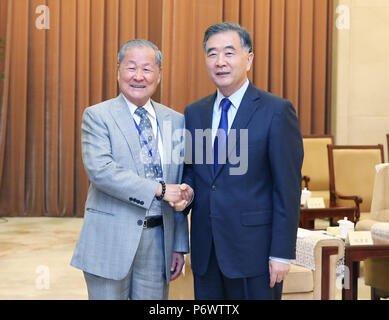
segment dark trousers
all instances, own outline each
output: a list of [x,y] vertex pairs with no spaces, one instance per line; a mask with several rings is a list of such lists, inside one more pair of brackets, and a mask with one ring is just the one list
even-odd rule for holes
[[231,279],[225,276],[220,269],[217,260],[213,243],[212,246],[208,267],[206,273],[203,275],[198,275],[194,273],[194,283],[195,299],[198,300],[280,300],[282,292],[282,283],[276,283],[274,287],[270,289],[270,277],[269,273],[256,277]]

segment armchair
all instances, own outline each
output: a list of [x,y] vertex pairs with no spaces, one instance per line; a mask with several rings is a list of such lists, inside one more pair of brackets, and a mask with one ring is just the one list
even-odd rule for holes
[[[282,297],[283,300],[318,300],[323,299],[322,294],[322,281],[329,283],[329,299],[334,301],[336,292],[336,262],[344,257],[344,243],[342,240],[321,234],[313,233],[313,234],[297,242],[298,250],[302,251],[305,247],[309,247],[313,248],[306,255],[313,265],[307,266],[297,260],[292,262],[290,271],[284,281]],[[170,284],[169,299],[190,300],[194,299],[193,288],[193,277],[191,267],[190,255],[185,255],[185,273]],[[337,253],[329,257],[329,277],[323,275],[322,258],[322,251],[323,247],[328,247],[335,248]]]
[[375,176],[375,166],[384,162],[384,158],[383,145],[378,145],[343,146],[337,145],[328,145],[328,155],[330,178],[330,201],[331,205],[351,206],[355,205],[356,209],[356,222],[361,219],[362,220],[369,217],[371,203]]
[[304,184],[302,185],[311,191],[313,197],[323,197],[326,205],[329,206],[330,193],[329,190],[329,173],[327,144],[333,144],[333,135],[303,135],[304,157],[302,168],[302,177]]
[[[373,199],[372,199],[370,215],[367,219],[359,221],[356,225],[355,229],[358,231],[367,231],[371,230],[372,235],[380,228],[387,231],[382,234],[389,234],[389,196],[389,164],[385,164],[376,174],[374,185]],[[365,284],[371,286],[371,295],[372,299],[378,299],[381,297],[389,297],[389,258],[380,259],[372,258],[364,260],[364,272]]]
[[[291,268],[284,281],[283,287],[282,300],[320,300],[326,298],[322,296],[322,281],[329,283],[329,299],[334,301],[336,292],[336,262],[344,257],[344,243],[341,239],[332,237],[314,232],[303,239],[297,239],[296,248],[296,260],[292,261]],[[322,256],[323,247],[333,247],[337,253],[329,257],[329,277],[323,275]]]
[[[335,299],[336,287],[336,262],[344,257],[344,243],[342,240],[314,232],[312,231],[310,235],[302,239],[298,239],[296,244],[298,260],[292,261],[290,271],[284,281],[282,297],[283,300],[298,300],[302,299],[309,300],[318,300],[322,299],[322,281],[329,284],[329,299]],[[186,254],[185,259],[184,274],[170,284],[169,295],[169,299],[180,300],[194,300],[193,277],[191,263],[190,254]],[[322,251],[323,247],[329,247],[334,248],[336,253],[329,256],[329,265],[328,276],[323,276],[323,265]],[[307,252],[303,255],[310,261],[310,265],[306,266],[301,261],[301,252]],[[313,249],[305,251],[306,247]]]

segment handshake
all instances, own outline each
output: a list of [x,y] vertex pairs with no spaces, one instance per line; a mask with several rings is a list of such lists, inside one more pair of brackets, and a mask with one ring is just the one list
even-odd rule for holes
[[[175,211],[181,211],[185,209],[192,199],[194,193],[192,188],[187,184],[183,183],[184,184],[166,184],[166,190],[164,195],[163,200],[169,202],[170,206],[174,208]],[[160,183],[157,191],[155,196],[160,196],[162,192],[162,187]]]

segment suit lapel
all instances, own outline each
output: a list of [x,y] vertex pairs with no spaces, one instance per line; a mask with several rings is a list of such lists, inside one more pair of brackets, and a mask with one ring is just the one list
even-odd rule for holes
[[[253,115],[259,106],[260,95],[258,90],[253,86],[251,81],[244,95],[240,105],[238,111],[232,124],[230,130],[235,130],[236,134],[236,139],[232,146],[228,151],[226,162],[230,154],[235,151],[237,145],[240,140],[240,129],[244,129],[247,128],[250,121]],[[215,180],[216,178],[224,166],[224,164],[219,164],[214,177]],[[226,144],[228,147],[228,136]]]
[[249,122],[252,116],[257,109],[259,105],[258,101],[260,97],[258,90],[250,83],[243,98],[237,113],[233,122],[230,129],[240,130],[238,129],[247,128]]
[[203,130],[209,129],[213,129],[212,128],[213,108],[216,97],[216,93],[213,93],[215,94],[209,96],[205,99],[204,104],[199,108],[201,108],[200,112],[202,127]]
[[[214,104],[216,97],[216,92],[206,98],[203,105],[200,106],[201,109],[199,110],[201,119],[202,128],[201,128],[204,132],[208,130],[212,138],[212,130],[213,110]],[[203,160],[206,161],[206,156],[211,154],[213,159],[213,143],[212,139],[210,144],[207,143],[203,144]],[[210,176],[213,177],[214,173],[213,164],[214,163],[206,165],[208,169]]]
[[138,137],[138,133],[136,128],[134,124],[133,118],[124,97],[120,94],[114,101],[114,104],[110,110],[112,116],[124,136],[133,157],[135,166],[137,170],[138,175],[144,177],[144,166],[140,156],[141,154],[141,149]]

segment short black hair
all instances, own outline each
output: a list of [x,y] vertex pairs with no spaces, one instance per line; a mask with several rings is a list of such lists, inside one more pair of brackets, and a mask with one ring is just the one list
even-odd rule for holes
[[238,24],[229,22],[223,22],[212,25],[205,32],[203,42],[203,49],[205,53],[206,51],[206,44],[209,38],[213,35],[230,31],[234,31],[237,32],[240,38],[242,47],[248,49],[249,52],[252,52],[253,48],[252,47],[252,41],[249,32]]

